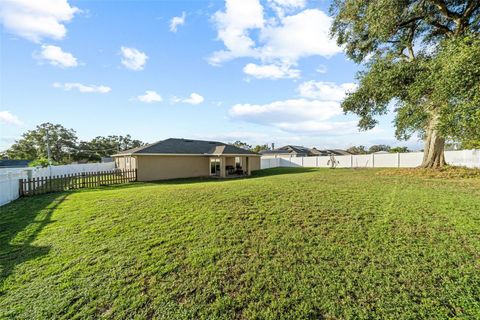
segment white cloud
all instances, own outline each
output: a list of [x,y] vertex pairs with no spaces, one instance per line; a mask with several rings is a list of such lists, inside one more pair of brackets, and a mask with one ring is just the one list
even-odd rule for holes
[[210,63],[215,65],[234,58],[249,56],[255,56],[255,42],[249,37],[248,32],[251,29],[262,28],[264,24],[263,13],[263,7],[258,0],[245,0],[241,1],[233,0],[226,0],[226,8],[224,12],[218,11],[214,14],[213,19],[216,25],[218,32],[218,39],[222,41],[227,49],[215,52],[209,59]]
[[[243,1],[226,0],[226,9],[215,13],[213,20],[216,26],[219,40],[223,41],[225,49],[213,53],[208,61],[215,66],[229,60],[241,57],[247,57],[261,60],[263,64],[273,64],[277,66],[285,65],[286,66],[297,65],[299,59],[310,56],[330,57],[341,52],[341,49],[330,36],[330,29],[333,19],[319,9],[303,9],[306,1],[294,0],[270,0],[270,5],[275,8],[276,16],[270,17],[264,17],[263,7],[258,0],[248,0],[245,6]],[[294,14],[284,15],[285,8],[303,10]]]
[[346,97],[346,93],[355,91],[357,85],[354,83],[345,83],[338,85],[334,83],[330,82],[312,81],[307,81],[301,84],[300,84],[297,90],[302,97],[320,100],[325,101],[341,101]]
[[306,99],[290,99],[292,100],[278,101],[263,105],[241,104],[234,105],[229,111],[229,115],[235,119],[262,125],[270,126],[281,130],[285,132],[307,134],[318,134],[337,135],[357,132],[356,121],[334,121],[333,118],[342,114],[342,110],[338,102],[334,101],[308,100]]
[[23,126],[24,124],[18,117],[8,111],[0,111],[0,122],[17,126]]
[[39,42],[44,38],[50,38],[59,40],[64,38],[67,31],[64,23],[71,21],[76,13],[80,12],[79,9],[70,5],[67,0],[2,0],[0,3],[0,22],[4,25],[5,29],[14,34],[34,42]]
[[160,102],[163,100],[161,96],[156,92],[152,90],[147,90],[144,95],[137,96],[137,100],[141,102],[147,103],[151,103]]
[[76,58],[70,53],[63,51],[60,47],[52,45],[42,45],[39,53],[35,52],[33,56],[37,59],[44,60],[48,61],[49,64],[59,67],[64,68],[77,67],[79,64]]
[[297,8],[301,8],[305,7],[306,3],[306,0],[268,0],[272,3],[279,6],[284,7]]
[[333,19],[320,10],[316,9],[307,9],[295,15],[287,16],[281,19],[281,26],[269,26],[262,30],[260,37],[261,41],[265,43],[261,50],[262,59],[278,59],[292,63],[296,63],[298,59],[309,56],[317,55],[325,57],[329,57],[341,52],[341,48],[337,46],[336,41],[330,38],[330,27]]
[[60,88],[66,91],[70,91],[74,89],[75,89],[82,93],[100,93],[104,94],[110,92],[111,88],[107,86],[101,85],[86,85],[79,83],[60,83],[57,82],[53,83],[53,87]]
[[131,48],[122,46],[121,48],[121,52],[122,58],[121,62],[126,68],[137,71],[139,70],[143,70],[148,58],[148,57],[145,53],[140,51],[135,48]]
[[290,66],[281,64],[279,65],[274,64],[264,65],[258,65],[253,63],[249,63],[243,68],[243,72],[248,75],[261,79],[265,78],[269,79],[292,78],[300,78],[300,70],[290,68]]
[[305,7],[306,5],[306,0],[269,0],[268,2],[270,6],[276,13],[279,17],[283,17],[286,13],[294,11],[296,9],[301,9]]
[[302,98],[277,101],[266,104],[236,104],[230,108],[229,113],[231,118],[257,124],[269,126],[279,129],[285,132],[305,134],[319,134],[336,135],[357,132],[357,121],[343,120],[337,117],[343,114],[340,102],[345,96],[346,92],[355,90],[356,85],[352,83],[346,83],[338,85],[336,83],[308,81],[303,83],[299,86],[298,90]]
[[173,102],[178,103],[186,103],[194,105],[201,104],[203,101],[204,103],[204,97],[199,94],[194,92],[193,94],[192,92],[188,98],[184,98],[174,97],[172,99]]
[[189,98],[183,100],[183,102],[195,105],[202,103],[204,101],[204,97],[199,94],[195,93],[191,93],[189,97]]
[[173,32],[177,32],[178,26],[181,26],[185,24],[186,13],[182,11],[182,15],[173,17],[170,21],[170,31]]
[[305,134],[319,133],[333,135],[338,135],[349,134],[353,133],[358,132],[357,125],[357,121],[319,121],[304,121],[300,122],[289,123],[291,122],[278,123],[277,127],[283,130],[288,132],[299,133],[307,133]]
[[338,103],[333,101],[308,100],[304,99],[289,99],[291,100],[277,101],[265,105],[247,104],[235,104],[229,111],[229,115],[234,118],[255,123],[276,125],[287,122],[299,122],[312,120],[323,121],[343,113]]

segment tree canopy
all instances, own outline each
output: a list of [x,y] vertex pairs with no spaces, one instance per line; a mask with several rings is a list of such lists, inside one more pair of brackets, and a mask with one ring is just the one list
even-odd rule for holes
[[13,159],[19,159],[32,160],[36,163],[43,165],[48,162],[48,157],[47,144],[50,148],[50,163],[65,164],[73,161],[84,160],[96,162],[101,160],[101,157],[107,157],[119,151],[137,147],[144,145],[143,141],[132,139],[130,135],[122,136],[113,135],[105,137],[98,136],[90,141],[78,141],[76,133],[73,129],[68,129],[59,124],[44,123],[37,126],[34,130],[30,130],[23,134],[21,138],[5,152],[8,158]]
[[81,141],[78,146],[77,151],[75,158],[77,160],[100,161],[102,157],[107,157],[118,152],[141,146],[145,144],[140,140],[132,139],[130,135],[122,136],[111,135],[106,137],[98,136],[90,141]]
[[76,150],[77,140],[76,132],[72,129],[68,129],[58,124],[44,123],[37,126],[35,130],[30,130],[23,134],[21,139],[20,139],[6,151],[7,156],[12,159],[17,159],[36,160],[44,158],[48,158],[47,145],[50,146],[51,160],[58,163],[70,163]]
[[396,114],[395,122],[397,139],[409,139],[414,133],[425,139],[425,154],[423,166],[430,167],[440,166],[444,164],[443,152],[445,140],[479,139],[480,135],[480,98],[480,0],[389,0],[375,1],[353,0],[335,0],[331,9],[335,18],[332,28],[332,33],[351,59],[364,65],[364,69],[358,73],[359,87],[355,92],[349,94],[342,103],[343,111],[354,113],[360,117],[359,127],[365,130],[370,129],[377,124],[377,118],[393,110]]

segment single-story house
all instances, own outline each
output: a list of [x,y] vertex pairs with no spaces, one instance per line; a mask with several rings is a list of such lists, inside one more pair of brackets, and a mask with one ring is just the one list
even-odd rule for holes
[[117,168],[124,169],[137,169],[137,181],[151,181],[181,178],[200,177],[236,177],[250,175],[252,171],[260,170],[260,155],[254,152],[220,142],[171,138],[144,146],[120,152],[111,156],[114,158]]
[[314,147],[310,149],[306,147],[300,146],[287,145],[282,147],[271,150],[264,150],[260,152],[262,156],[268,157],[283,158],[299,157],[322,156],[328,156],[332,154],[340,156],[341,155],[350,155],[350,153],[344,150],[338,149],[331,149],[321,150]]
[[351,155],[349,152],[341,149],[327,149],[321,150],[314,147],[315,148],[310,149],[311,152],[316,156],[328,156],[333,154],[334,155],[340,156],[343,155]]
[[301,146],[287,145],[282,147],[271,150],[266,150],[260,151],[260,152],[262,156],[275,157],[281,157],[285,158],[296,157],[304,157],[311,156],[313,155],[310,150],[309,148]]

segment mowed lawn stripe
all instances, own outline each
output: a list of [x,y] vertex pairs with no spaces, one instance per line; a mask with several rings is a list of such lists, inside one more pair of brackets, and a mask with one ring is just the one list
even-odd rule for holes
[[21,318],[185,318],[270,318],[385,318],[396,319],[419,318],[480,317],[480,178],[446,180],[405,176],[386,176],[377,174],[378,170],[337,170],[297,168],[280,168],[261,171],[249,179],[216,181],[196,179],[157,183],[146,183],[25,198],[0,208],[2,285],[0,300],[1,316]]

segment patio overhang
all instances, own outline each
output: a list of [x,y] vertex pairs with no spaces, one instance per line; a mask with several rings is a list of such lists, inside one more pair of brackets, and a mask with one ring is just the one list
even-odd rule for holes
[[250,155],[225,155],[219,154],[215,155],[209,156],[210,174],[213,177],[225,178],[230,177],[238,177],[247,176],[251,174]]

